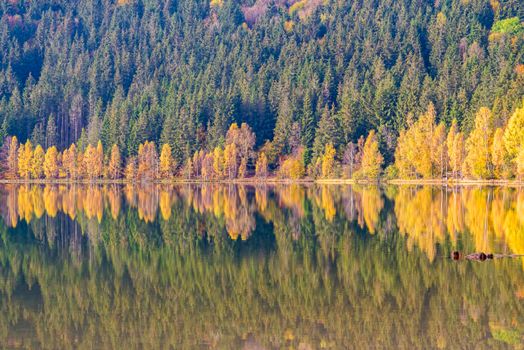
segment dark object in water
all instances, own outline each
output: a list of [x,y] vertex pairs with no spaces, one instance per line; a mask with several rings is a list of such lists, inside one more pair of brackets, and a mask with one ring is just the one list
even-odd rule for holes
[[[484,261],[488,259],[492,259],[494,258],[494,254],[490,253],[486,254],[484,252],[480,252],[478,253],[474,253],[466,255],[464,258],[468,260]],[[452,254],[451,258],[454,260],[459,260],[462,258],[462,254],[458,251],[453,251]]]

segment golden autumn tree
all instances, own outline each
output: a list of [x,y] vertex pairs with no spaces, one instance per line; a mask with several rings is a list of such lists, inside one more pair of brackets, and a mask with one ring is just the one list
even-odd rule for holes
[[493,173],[496,178],[503,178],[505,174],[506,156],[506,150],[504,144],[503,136],[504,132],[503,132],[502,128],[497,128],[494,133],[491,151],[491,158],[493,166]]
[[84,168],[85,168],[88,179],[93,180],[97,177],[96,164],[97,160],[96,159],[96,149],[90,144],[88,144],[84,153],[82,161]]
[[493,141],[492,132],[492,114],[489,108],[485,107],[481,107],[477,113],[475,119],[475,127],[466,141],[466,150],[467,154],[465,159],[467,172],[474,177],[486,179],[492,176],[491,151],[492,139]]
[[514,161],[515,162],[517,171],[516,172],[518,179],[522,181],[524,178],[524,145],[521,145],[520,150],[517,156]]
[[279,172],[280,177],[285,178],[296,180],[303,178],[305,174],[305,168],[302,160],[295,156],[287,158],[283,161],[280,167]]
[[54,179],[58,178],[59,171],[58,160],[59,153],[56,147],[52,146],[52,147],[48,148],[45,154],[45,157],[43,167],[44,174],[47,179]]
[[521,108],[517,108],[510,118],[504,133],[504,143],[508,156],[510,160],[514,160],[518,156],[524,142],[524,100]]
[[18,171],[21,178],[25,179],[29,179],[31,175],[31,169],[33,153],[33,147],[31,141],[27,140],[25,144],[21,145],[18,152]]
[[202,167],[201,172],[202,174],[202,178],[207,181],[213,178],[214,177],[213,162],[214,164],[213,153],[211,152],[206,154],[205,153],[204,159],[202,162]]
[[7,179],[15,179],[19,177],[18,170],[18,151],[19,145],[17,137],[14,136],[10,138],[7,159],[7,171],[5,175]]
[[458,119],[454,118],[451,125],[447,135],[446,141],[446,145],[448,164],[451,169],[452,167],[452,156],[454,153],[454,149],[453,151],[454,146],[455,138],[458,132],[458,127],[457,120]]
[[242,158],[240,162],[239,170],[238,171],[238,177],[241,178],[245,178],[247,174],[247,158]]
[[102,142],[99,140],[95,151],[95,155],[94,164],[95,168],[94,172],[96,178],[100,178],[103,174],[104,168],[104,154]]
[[415,123],[413,133],[413,143],[416,149],[413,149],[414,155],[413,154],[414,165],[418,173],[425,178],[432,178],[434,175],[433,161],[435,157],[434,143],[432,141],[434,138],[434,132],[436,128],[435,122],[436,116],[436,112],[433,104],[431,102],[425,114],[421,115],[418,121]]
[[224,154],[223,149],[217,146],[213,151],[213,166],[214,174],[216,178],[222,178],[224,175]]
[[433,177],[438,174],[440,178],[444,177],[446,171],[446,167],[448,163],[448,155],[446,139],[446,130],[445,126],[442,121],[434,130],[432,137],[431,151],[433,172]]
[[323,155],[322,156],[322,177],[324,178],[328,178],[333,177],[335,168],[335,159],[336,151],[333,145],[334,144],[329,143],[325,145],[325,150]]
[[174,160],[172,154],[172,150],[170,145],[166,143],[162,146],[159,163],[159,170],[161,179],[172,179],[174,172]]
[[139,146],[137,162],[137,177],[142,180],[147,181],[152,180],[158,178],[159,167],[158,162],[158,156],[155,144],[154,142],[147,141]]
[[137,161],[136,157],[128,157],[124,173],[125,179],[129,181],[133,181],[136,180],[137,174],[137,167],[136,165]]
[[426,112],[420,116],[418,120],[405,131],[401,131],[398,141],[397,148],[395,152],[395,164],[399,171],[399,174],[403,177],[413,177],[417,175],[427,178],[432,178],[437,172],[442,173],[445,166],[445,159],[447,156],[444,143],[445,136],[443,124],[439,126],[435,125],[436,113],[433,103],[430,103]]
[[510,118],[509,120],[503,136],[507,159],[511,169],[521,178],[521,174],[518,167],[522,160],[521,152],[524,147],[524,100],[521,108],[517,108]]
[[65,172],[67,177],[73,180],[79,178],[78,161],[78,157],[76,145],[73,142],[68,149],[64,150],[62,157],[62,166]]
[[84,161],[85,155],[86,154],[80,150],[82,149],[78,149],[78,151],[76,155],[76,159],[77,169],[76,167],[77,173],[77,179],[81,179],[88,178],[88,176],[86,166],[86,162]]
[[262,178],[266,178],[268,174],[268,159],[265,153],[266,152],[261,152],[258,157],[255,168],[255,172],[257,177]]
[[238,151],[235,143],[231,143],[225,146],[224,153],[224,166],[223,166],[225,174],[228,179],[233,179],[237,177],[238,167]]
[[413,139],[409,130],[401,130],[399,135],[398,140],[397,146],[395,150],[395,165],[398,170],[398,174],[400,178],[412,178],[416,175],[416,171],[413,163],[414,155],[414,151],[415,147],[413,143]]
[[118,179],[121,177],[122,169],[122,159],[121,155],[120,150],[117,144],[113,144],[111,151],[108,165],[107,174],[108,178],[113,180]]
[[375,179],[379,177],[381,172],[381,168],[383,164],[384,160],[379,150],[379,146],[375,131],[373,129],[369,134],[364,145],[362,159],[362,163],[360,171],[360,177],[368,179]]
[[460,132],[455,134],[453,142],[450,149],[448,151],[449,160],[450,164],[450,168],[452,172],[454,178],[458,177],[462,172],[463,165],[465,157],[465,145],[464,136],[462,132]]
[[41,179],[44,173],[43,169],[43,165],[45,160],[45,153],[43,149],[39,144],[35,148],[32,159],[31,164],[31,176],[35,179]]

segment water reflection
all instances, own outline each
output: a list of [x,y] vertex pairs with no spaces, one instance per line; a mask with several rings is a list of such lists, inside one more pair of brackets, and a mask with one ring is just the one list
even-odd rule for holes
[[326,186],[242,186],[210,185],[152,186],[140,188],[128,186],[6,186],[1,188],[0,263],[0,344],[15,348],[102,348],[266,348],[294,347],[298,349],[383,347],[450,348],[519,348],[524,339],[524,273],[522,259],[503,259],[482,263],[445,260],[452,250],[524,254],[524,191],[505,188],[376,187]]

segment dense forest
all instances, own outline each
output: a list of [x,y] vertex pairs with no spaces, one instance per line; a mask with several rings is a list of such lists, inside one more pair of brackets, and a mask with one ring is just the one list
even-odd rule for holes
[[[2,155],[6,160],[19,143],[41,148],[36,159],[28,149],[21,162],[43,165],[45,150],[56,153],[57,168],[51,177],[73,177],[63,162],[65,151],[86,154],[107,167],[117,151],[119,163],[114,175],[136,177],[141,161],[148,162],[162,152],[169,161],[168,173],[204,178],[204,168],[213,169],[213,176],[230,178],[270,172],[276,168],[283,177],[321,176],[374,177],[385,167],[389,177],[472,176],[486,178],[503,178],[524,174],[524,114],[521,103],[524,96],[524,7],[519,0],[353,1],[287,0],[167,0],[98,0],[76,1],[54,0],[34,1],[10,0],[0,3],[0,137],[5,140]],[[429,134],[436,145],[428,148],[422,165],[407,150],[419,147]],[[22,177],[44,177],[44,169],[18,171],[19,161],[5,173]],[[79,177],[110,177],[108,169]],[[78,166],[93,169],[81,158]],[[484,153],[467,155],[478,148]]]

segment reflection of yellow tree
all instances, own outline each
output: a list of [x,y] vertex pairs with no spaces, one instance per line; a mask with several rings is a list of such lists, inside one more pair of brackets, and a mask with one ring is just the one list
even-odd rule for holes
[[365,223],[367,227],[370,234],[374,234],[379,223],[380,213],[384,205],[384,202],[381,195],[379,188],[375,186],[367,187],[361,190],[362,205],[362,209]]
[[465,220],[466,225],[474,239],[476,249],[480,251],[492,251],[492,246],[489,241],[490,231],[492,233],[490,215],[490,211],[492,196],[491,190],[487,189],[471,189],[464,191],[466,211]]
[[170,191],[164,190],[163,189],[160,193],[160,202],[159,204],[162,217],[165,221],[169,220],[171,216],[171,195]]
[[56,216],[58,212],[58,203],[59,205],[58,196],[58,191],[56,187],[47,185],[44,189],[43,194],[44,200],[45,210],[48,216],[52,217],[56,217]]
[[432,187],[425,187],[419,190],[408,187],[401,187],[395,200],[395,212],[400,233],[404,234],[408,239],[407,243],[409,248],[416,244],[428,257],[432,262],[436,254],[436,244],[444,242],[446,233],[444,221],[445,207],[445,196],[441,189],[434,195]]
[[19,187],[18,194],[18,203],[19,217],[23,219],[28,223],[31,221],[33,212],[32,202],[31,200],[29,191],[27,186],[24,185]]
[[464,231],[464,207],[462,199],[461,193],[456,190],[455,189],[448,197],[447,225],[447,229],[451,239],[454,244],[456,243],[457,234]]
[[119,215],[119,213],[121,209],[122,195],[119,187],[115,186],[109,186],[109,188],[105,187],[104,190],[108,204],[110,209],[111,215],[113,219],[117,219]]

